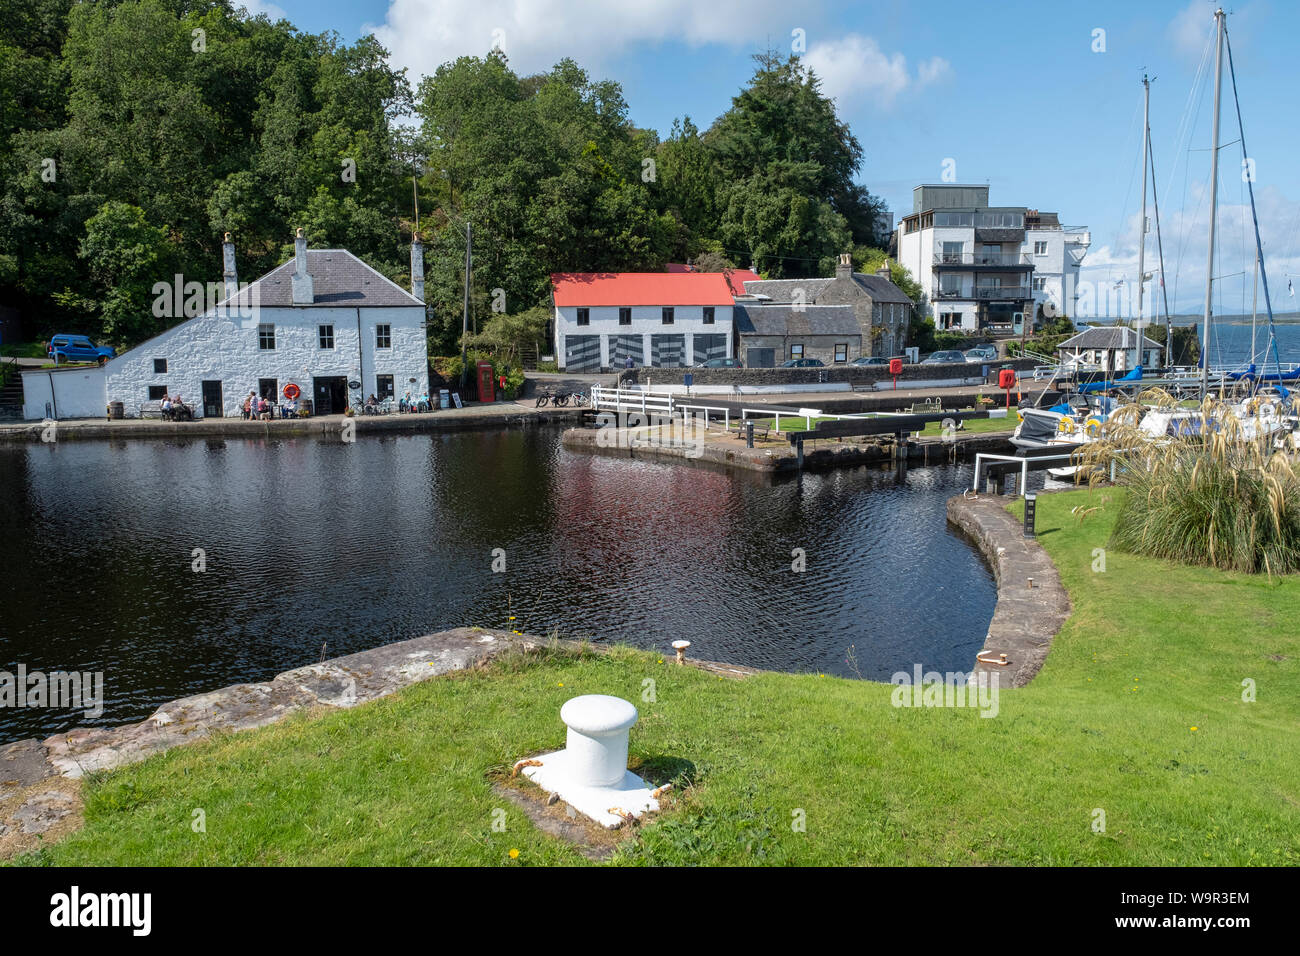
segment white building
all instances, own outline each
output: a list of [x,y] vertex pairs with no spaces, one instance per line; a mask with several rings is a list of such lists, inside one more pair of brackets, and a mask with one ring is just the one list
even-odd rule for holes
[[629,358],[634,366],[687,367],[715,358],[734,357],[733,291],[725,274],[682,272],[678,273],[553,273],[554,327],[555,354],[559,368],[576,373],[623,367]]
[[1064,364],[1075,366],[1092,366],[1108,372],[1128,372],[1140,364],[1147,368],[1160,367],[1164,346],[1144,336],[1140,336],[1142,355],[1138,355],[1139,332],[1124,326],[1092,326],[1060,343],[1057,349],[1058,359]]
[[[138,416],[146,403],[179,393],[199,417],[238,416],[250,390],[277,401],[289,384],[297,385],[301,400],[311,401],[317,414],[339,413],[372,393],[378,397],[416,395],[428,390],[422,248],[417,241],[412,247],[412,282],[420,297],[403,289],[344,249],[310,250],[299,229],[294,258],[241,289],[236,280],[233,243],[224,243],[226,298],[213,309],[181,323],[107,362],[100,370],[81,370],[76,382],[52,376],[24,376],[25,414],[27,418],[45,418],[47,402],[56,418],[103,416],[108,402],[122,401],[128,418]],[[98,381],[80,381],[88,375]]]
[[1086,229],[1063,229],[1057,215],[1023,207],[989,207],[989,186],[924,185],[914,188],[914,213],[902,220],[897,233],[898,259],[923,287],[936,328],[969,331],[1013,332],[1016,314],[1031,323],[1055,315],[1076,315],[1079,268],[1091,241]]

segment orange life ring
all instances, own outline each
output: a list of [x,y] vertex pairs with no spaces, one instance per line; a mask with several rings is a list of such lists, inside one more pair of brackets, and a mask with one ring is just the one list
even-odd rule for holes
[[284,386],[283,393],[285,397],[291,400],[296,400],[300,394],[300,388],[294,383],[290,382]]

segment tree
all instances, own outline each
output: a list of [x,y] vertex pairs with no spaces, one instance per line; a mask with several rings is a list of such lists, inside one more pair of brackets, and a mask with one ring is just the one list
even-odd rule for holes
[[819,79],[794,56],[783,59],[771,51],[754,56],[757,68],[750,84],[733,99],[732,107],[715,122],[704,139],[715,160],[717,181],[718,234],[731,254],[747,253],[766,271],[775,276],[821,275],[832,267],[836,256],[854,243],[874,240],[873,202],[866,190],[852,180],[862,161],[862,146],[836,115],[833,102],[821,94]]
[[103,289],[101,335],[113,342],[136,342],[162,331],[164,316],[155,316],[151,308],[155,283],[169,280],[167,265],[171,255],[167,228],[149,225],[143,210],[122,202],[109,201],[86,223],[86,234],[80,245],[80,255],[91,275]]

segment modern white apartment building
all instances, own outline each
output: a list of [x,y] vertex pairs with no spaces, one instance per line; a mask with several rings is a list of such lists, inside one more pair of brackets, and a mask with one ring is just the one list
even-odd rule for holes
[[1030,323],[1058,314],[1075,315],[1079,269],[1091,241],[1085,228],[1062,228],[1057,214],[1024,207],[990,207],[988,186],[946,185],[918,185],[913,192],[913,213],[903,219],[896,232],[898,258],[925,290],[927,302],[923,304],[940,329],[1000,332],[1018,331],[1017,316]]

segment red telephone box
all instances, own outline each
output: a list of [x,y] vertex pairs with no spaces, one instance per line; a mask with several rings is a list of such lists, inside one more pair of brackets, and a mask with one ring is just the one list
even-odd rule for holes
[[493,402],[495,398],[495,385],[492,366],[490,362],[481,360],[477,364],[477,375],[479,402]]

